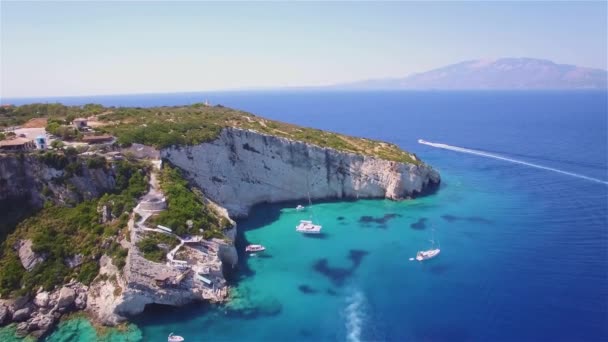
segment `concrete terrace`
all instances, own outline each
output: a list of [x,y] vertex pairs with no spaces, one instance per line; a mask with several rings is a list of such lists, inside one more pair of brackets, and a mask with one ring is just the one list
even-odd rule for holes
[[[200,236],[183,238],[165,229],[147,226],[146,222],[150,217],[166,208],[166,199],[160,188],[157,173],[161,170],[162,160],[152,160],[153,170],[150,179],[150,188],[148,193],[142,197],[133,211],[142,217],[137,222],[132,218],[129,223],[131,241],[135,246],[149,231],[173,236],[181,242],[166,254],[167,262],[164,264],[147,261],[136,248],[132,248],[126,268],[125,277],[130,285],[137,288],[149,288],[158,287],[167,291],[178,290],[187,290],[203,299],[214,301],[223,301],[227,295],[227,287],[223,276],[221,260],[218,255],[219,247],[219,241],[206,241]],[[202,280],[200,276],[210,280],[210,285]]]

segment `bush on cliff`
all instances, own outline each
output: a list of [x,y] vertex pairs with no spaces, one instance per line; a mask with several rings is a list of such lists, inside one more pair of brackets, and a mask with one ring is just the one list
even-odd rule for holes
[[[72,207],[48,206],[35,215],[21,222],[13,234],[9,235],[0,248],[0,297],[27,294],[41,286],[47,290],[75,278],[86,284],[93,280],[98,272],[98,258],[105,253],[117,257],[116,266],[123,267],[126,254],[117,247],[109,249],[105,247],[107,240],[116,240],[121,229],[126,224],[124,219],[102,224],[98,206],[105,201],[112,202],[118,206],[119,218],[125,218],[122,212],[131,210],[137,198],[147,191],[147,183],[142,173],[144,165],[121,161],[115,167],[116,176],[122,180],[116,183],[115,191],[97,200],[85,201]],[[25,239],[32,239],[32,250],[36,253],[44,256],[45,260],[28,272],[24,269],[14,248],[17,242]],[[70,270],[64,259],[82,253],[85,263]]]
[[[154,232],[148,232],[145,237],[140,240],[137,244],[138,249],[142,252],[143,256],[147,259],[154,262],[162,262],[166,261],[166,253],[173,248],[179,244],[179,240],[172,236],[165,234]],[[166,248],[159,247],[159,245],[165,245]]]
[[[199,229],[203,229],[205,238],[223,237],[221,224],[222,222],[216,213],[206,205],[200,193],[198,194],[191,190],[187,181],[183,178],[179,169],[165,165],[161,172],[160,179],[161,187],[167,199],[167,209],[151,219],[152,223],[166,226],[172,229],[178,235],[195,235],[199,234]],[[191,219],[193,227],[189,227],[187,223]]]

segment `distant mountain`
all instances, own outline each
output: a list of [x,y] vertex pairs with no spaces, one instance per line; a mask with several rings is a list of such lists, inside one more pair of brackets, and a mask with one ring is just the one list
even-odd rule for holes
[[494,60],[478,60],[466,61],[425,72],[413,74],[404,78],[384,79],[375,79],[331,86],[332,89],[424,89],[450,90],[481,89],[607,89],[607,71],[564,64],[557,64],[551,61],[531,58],[502,58]]

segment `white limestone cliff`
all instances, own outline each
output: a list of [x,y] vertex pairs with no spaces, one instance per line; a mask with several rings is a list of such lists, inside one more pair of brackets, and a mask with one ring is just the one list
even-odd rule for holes
[[227,209],[231,217],[246,216],[250,208],[258,203],[306,199],[309,192],[312,200],[338,198],[379,198],[400,199],[416,195],[433,188],[440,183],[440,175],[429,166],[389,161],[374,157],[345,152],[248,130],[224,128],[217,140],[193,146],[181,146],[168,148],[161,151],[161,156],[180,168],[214,201]]

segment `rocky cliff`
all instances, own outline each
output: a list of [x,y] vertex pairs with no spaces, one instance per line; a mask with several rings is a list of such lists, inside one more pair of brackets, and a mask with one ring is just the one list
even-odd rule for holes
[[422,163],[418,165],[385,160],[375,157],[345,152],[248,130],[233,128],[224,128],[217,139],[211,142],[187,147],[180,146],[163,149],[161,153],[162,157],[187,172],[190,178],[213,200],[227,209],[232,218],[246,216],[251,207],[258,203],[306,199],[309,193],[313,200],[337,198],[379,198],[400,199],[416,195],[434,189],[440,182],[440,175],[429,166]]
[[59,204],[77,203],[83,200],[96,198],[105,192],[113,189],[115,184],[114,170],[105,168],[86,168],[83,160],[74,157],[71,172],[67,165],[67,159],[61,163],[38,154],[16,155],[12,154],[4,155],[0,154],[0,219],[0,237],[5,234],[9,228],[26,214],[42,207],[46,200]]

